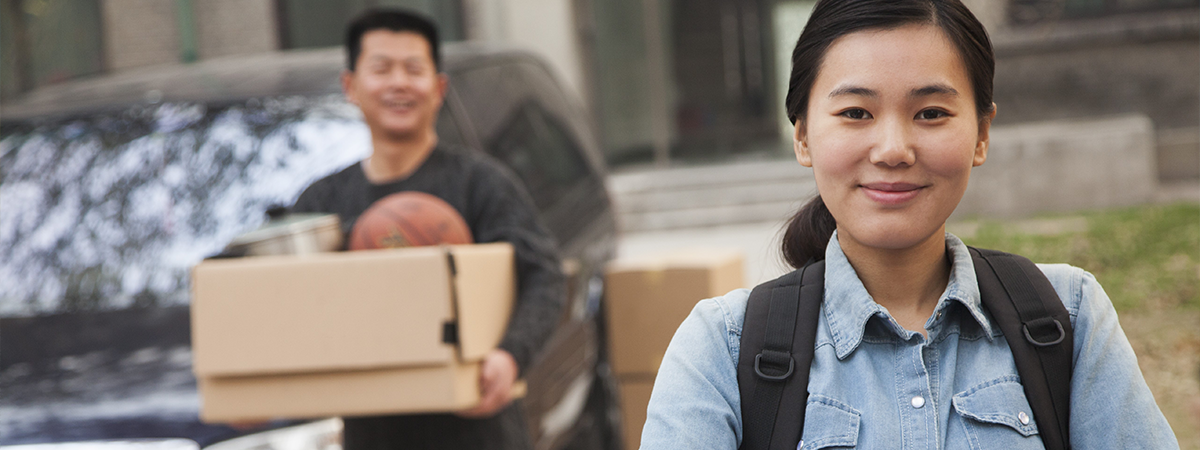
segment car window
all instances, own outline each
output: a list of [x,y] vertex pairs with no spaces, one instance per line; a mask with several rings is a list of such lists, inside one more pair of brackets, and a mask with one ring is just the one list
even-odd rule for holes
[[532,93],[550,113],[557,116],[566,116],[574,113],[570,107],[560,85],[550,75],[544,67],[528,62],[521,62],[513,67],[520,75],[526,84],[537,87]]
[[580,154],[580,149],[563,126],[549,114],[537,102],[529,101],[519,106],[504,124],[494,140],[489,146],[490,153],[504,162],[522,179],[539,210],[545,211],[553,205],[573,186],[589,175],[588,169]]
[[450,77],[453,88],[464,109],[465,116],[469,118],[473,129],[481,143],[491,142],[502,128],[503,122],[513,116],[513,108],[532,98],[531,88],[520,80],[509,65],[494,64],[474,67],[451,74]]
[[454,116],[450,102],[444,102],[437,119],[436,126],[436,132],[438,137],[439,143],[457,145],[461,146],[467,144],[460,128]]

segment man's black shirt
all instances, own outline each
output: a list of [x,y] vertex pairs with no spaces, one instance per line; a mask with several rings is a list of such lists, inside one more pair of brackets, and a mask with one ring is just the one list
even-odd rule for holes
[[[377,200],[397,192],[418,191],[437,196],[451,205],[465,218],[476,243],[506,241],[514,246],[518,289],[514,310],[500,347],[512,354],[522,375],[558,322],[565,297],[565,287],[555,241],[538,219],[535,207],[523,188],[507,168],[484,154],[460,148],[438,145],[415,171],[405,178],[381,184],[368,182],[361,164],[355,164],[314,183],[302,193],[293,208],[293,212],[324,212],[337,214],[347,235],[358,217]],[[522,421],[516,408],[510,407],[491,419],[469,420],[452,415],[394,416],[345,419],[346,450],[373,448],[421,448],[426,441],[434,448],[512,448],[528,438],[508,434],[524,433]]]

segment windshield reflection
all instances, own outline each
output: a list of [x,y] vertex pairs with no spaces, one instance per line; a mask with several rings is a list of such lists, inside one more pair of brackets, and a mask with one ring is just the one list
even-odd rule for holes
[[198,261],[217,252],[234,237],[259,225],[267,207],[290,204],[310,182],[369,155],[369,135],[358,111],[339,95],[322,96],[257,99],[222,107],[191,103],[167,103],[83,116],[4,123],[0,128],[0,211],[0,316],[7,317],[152,306],[187,304],[189,268]]

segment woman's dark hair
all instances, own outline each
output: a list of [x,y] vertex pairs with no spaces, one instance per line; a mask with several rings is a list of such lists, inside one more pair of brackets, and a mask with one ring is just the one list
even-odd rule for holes
[[352,72],[356,69],[357,60],[360,55],[362,46],[362,38],[367,32],[380,29],[396,32],[412,32],[421,35],[428,42],[435,69],[440,70],[440,49],[437,28],[433,21],[417,13],[400,9],[378,8],[369,8],[354,18],[347,26],[345,43],[347,51],[347,69]]
[[[994,70],[994,57],[990,40],[983,26],[959,0],[821,0],[816,5],[797,43],[792,56],[792,70],[785,102],[788,118],[793,123],[806,120],[809,97],[827,50],[839,38],[858,31],[888,29],[914,24],[931,24],[941,29],[959,52],[972,85],[978,117],[983,120],[991,114]],[[836,223],[819,194],[803,206],[790,220],[782,239],[782,251],[785,261],[793,267],[800,267],[810,260],[821,260]]]

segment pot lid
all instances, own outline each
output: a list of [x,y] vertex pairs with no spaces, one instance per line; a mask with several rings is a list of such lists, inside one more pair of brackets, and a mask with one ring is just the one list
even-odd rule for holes
[[243,234],[235,238],[228,246],[234,247],[251,244],[277,238],[296,235],[323,229],[340,227],[337,214],[309,213],[291,214],[271,219],[256,230]]

